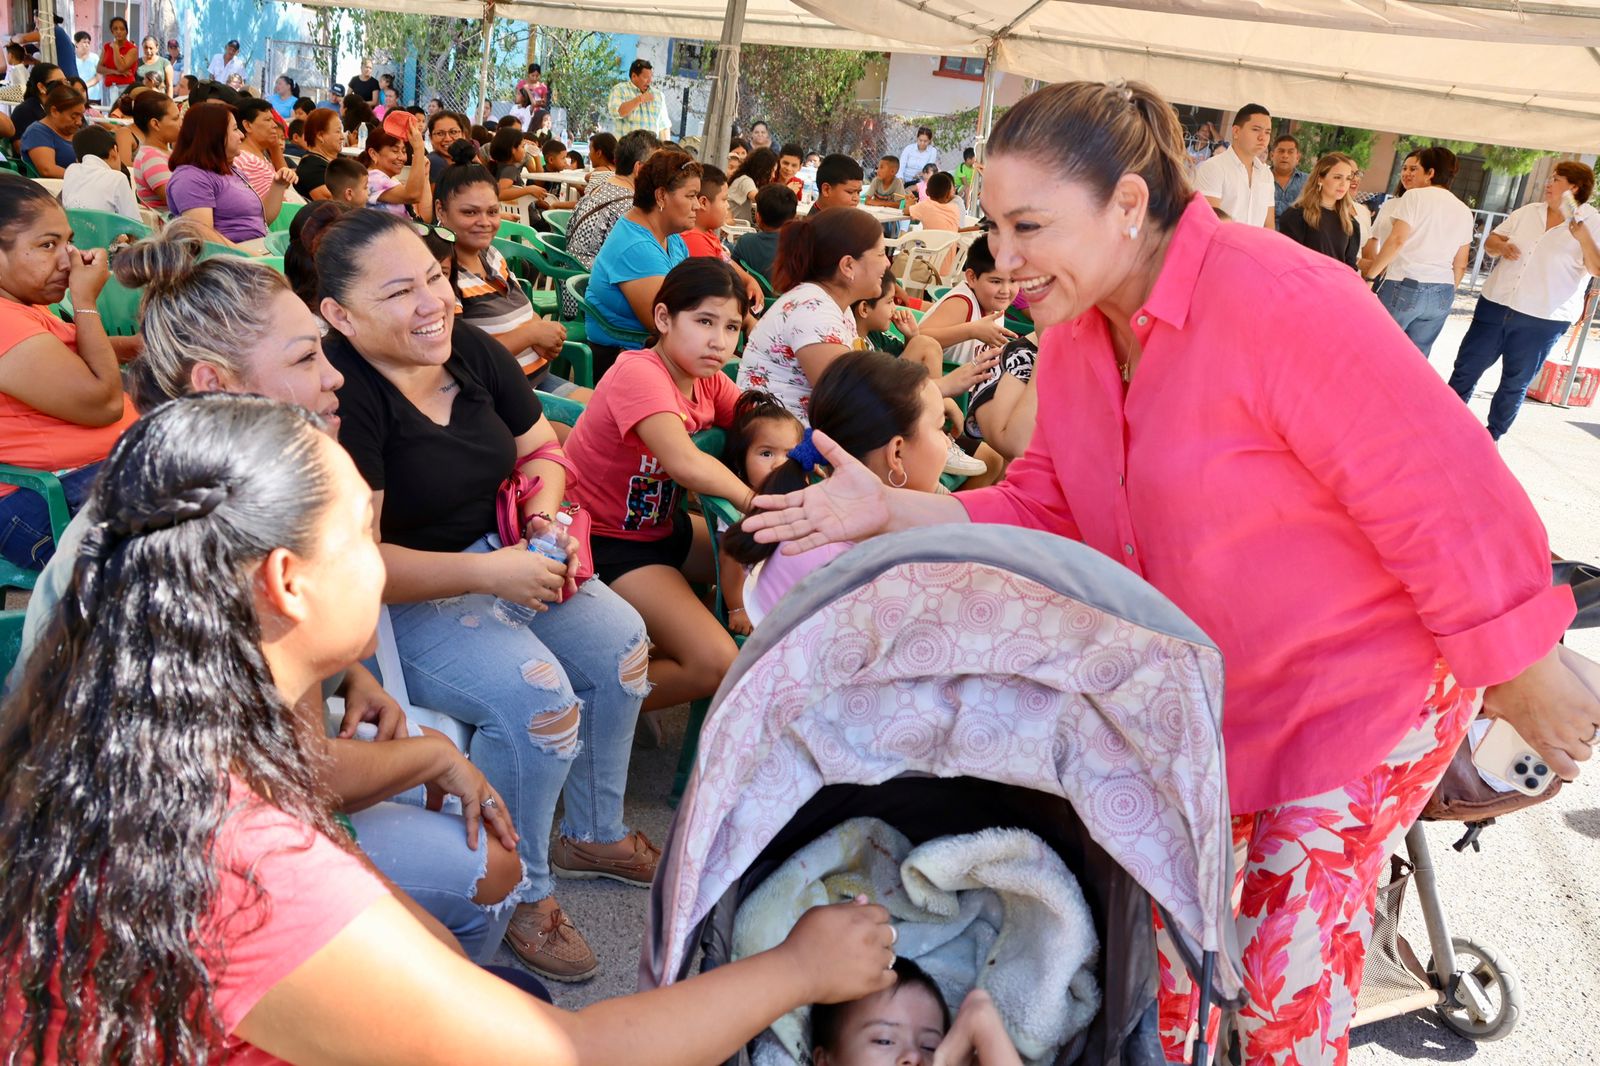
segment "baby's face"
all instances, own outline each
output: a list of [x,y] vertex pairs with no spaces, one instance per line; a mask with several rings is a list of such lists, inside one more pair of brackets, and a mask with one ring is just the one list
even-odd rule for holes
[[766,418],[756,423],[752,429],[751,440],[746,452],[745,469],[751,487],[758,488],[765,483],[768,477],[787,460],[787,453],[801,442],[802,430],[795,421]]
[[897,985],[854,1002],[847,1009],[838,1046],[833,1053],[819,1048],[815,1056],[817,1066],[929,1066],[944,1034],[940,1005],[926,989],[915,985]]

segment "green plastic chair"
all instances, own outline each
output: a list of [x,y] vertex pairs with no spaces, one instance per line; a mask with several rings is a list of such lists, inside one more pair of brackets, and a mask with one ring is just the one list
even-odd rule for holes
[[[108,336],[135,336],[139,331],[139,309],[142,290],[126,288],[113,274],[107,281],[96,302],[102,325]],[[58,306],[68,317],[73,310],[70,292],[63,299]]]
[[269,267],[281,274],[285,272],[283,255],[267,255],[269,256],[254,257],[256,262],[260,263]]
[[730,360],[723,365],[722,371],[728,378],[736,383],[741,367],[743,361],[739,358],[735,358]]
[[280,257],[285,255],[290,242],[290,234],[285,230],[274,230],[269,231],[264,241],[264,246],[267,252],[271,255]]
[[309,204],[284,203],[281,206],[278,214],[269,227],[269,233],[278,232],[287,232],[293,219],[297,213]]
[[0,611],[0,680],[9,675],[21,653],[22,637],[26,613],[23,609],[11,611]]
[[762,273],[740,259],[737,263],[757,281],[763,293],[769,300],[779,295],[767,278]]
[[587,314],[603,324],[607,332],[618,341],[623,348],[633,347],[642,348],[648,343],[649,336],[641,330],[621,327],[609,320],[606,315],[587,300],[586,292],[589,279],[588,273],[566,279],[565,284],[568,293]]
[[593,389],[595,384],[593,355],[589,345],[580,341],[569,340],[563,344],[561,353],[551,364],[550,368],[552,372],[580,387]]
[[[71,517],[61,482],[55,473],[0,463],[0,483],[16,486],[20,490],[31,490],[45,499],[53,540],[58,544]],[[20,567],[0,556],[0,587],[29,591],[34,588],[39,572]],[[9,670],[8,666],[5,671],[0,671],[0,678]],[[16,658],[14,647],[10,659]],[[20,625],[17,638],[20,643]]]
[[251,259],[258,258],[246,250],[213,242],[205,242],[200,258],[202,260],[211,258],[215,256],[231,256]]
[[520,281],[526,283],[525,289],[535,313],[542,317],[559,314],[559,295],[554,289],[538,289],[535,284],[540,278],[549,276],[543,270],[544,257],[534,247],[519,240],[495,237],[492,244],[505,258],[513,274]]
[[563,252],[567,252],[567,235],[562,233],[550,232],[538,234],[539,238],[548,246],[559,250]]
[[[697,756],[699,737],[713,700],[707,698],[691,702],[689,716],[669,799],[670,806],[676,807],[685,789]],[[720,541],[723,529],[730,528],[742,520],[743,516],[727,499],[701,494],[699,498],[701,511],[705,518],[710,538],[713,559],[720,558]],[[725,432],[720,429],[710,429],[694,435],[693,439],[701,451],[720,456],[725,446]],[[713,569],[716,576],[712,611],[723,627],[727,626],[727,612],[724,591],[720,585],[720,566]],[[737,645],[743,647],[746,637],[731,633]]]
[[542,217],[548,223],[558,232],[565,235],[573,212],[571,209],[557,209],[543,212]]
[[127,235],[137,240],[152,235],[152,229],[141,221],[130,219],[116,213],[91,210],[67,209],[66,214],[73,231],[73,243],[80,248],[109,248],[118,236]]
[[543,407],[545,416],[553,423],[559,423],[570,427],[574,425],[584,410],[584,405],[571,399],[536,390],[536,394]]

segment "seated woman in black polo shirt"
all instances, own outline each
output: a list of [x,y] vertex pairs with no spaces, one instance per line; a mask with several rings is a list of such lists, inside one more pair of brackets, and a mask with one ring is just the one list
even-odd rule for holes
[[457,295],[461,318],[496,338],[515,357],[537,389],[586,401],[591,393],[549,373],[548,363],[559,355],[567,331],[560,323],[540,318],[512,274],[503,255],[492,245],[500,223],[500,205],[497,183],[488,170],[476,162],[470,144],[458,141],[460,160],[445,168],[435,191],[435,218],[453,239],[436,238],[429,244],[436,251]]

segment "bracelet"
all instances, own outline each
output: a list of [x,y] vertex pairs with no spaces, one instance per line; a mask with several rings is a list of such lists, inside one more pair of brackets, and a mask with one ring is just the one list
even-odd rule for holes
[[729,609],[727,613],[730,615],[740,613],[746,613],[743,607]]
[[81,315],[94,315],[99,316],[100,312],[95,308],[89,308],[77,309],[75,308],[73,312],[74,317]]

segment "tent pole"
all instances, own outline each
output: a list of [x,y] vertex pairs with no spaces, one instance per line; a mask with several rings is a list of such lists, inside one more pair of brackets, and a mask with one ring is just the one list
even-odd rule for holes
[[1596,308],[1600,308],[1600,299],[1590,298],[1586,305],[1586,314],[1580,315],[1581,328],[1568,372],[1559,406],[1569,407],[1580,367],[1584,348],[1594,321]]
[[[995,62],[998,38],[991,40],[986,50],[984,76],[980,97],[978,121],[974,150],[976,163],[981,165],[985,159],[987,140],[992,129],[996,92],[997,67]],[[968,214],[975,214],[982,182],[981,172],[975,172],[967,193],[966,200]]]
[[747,0],[728,0],[721,37],[716,51],[711,98],[708,103],[707,120],[701,136],[700,161],[721,166],[726,159],[737,111],[740,57],[747,4]]
[[483,122],[487,120],[489,111],[489,76],[492,60],[493,25],[495,18],[495,0],[485,0],[483,15],[483,46],[477,88],[479,114],[478,121]]

